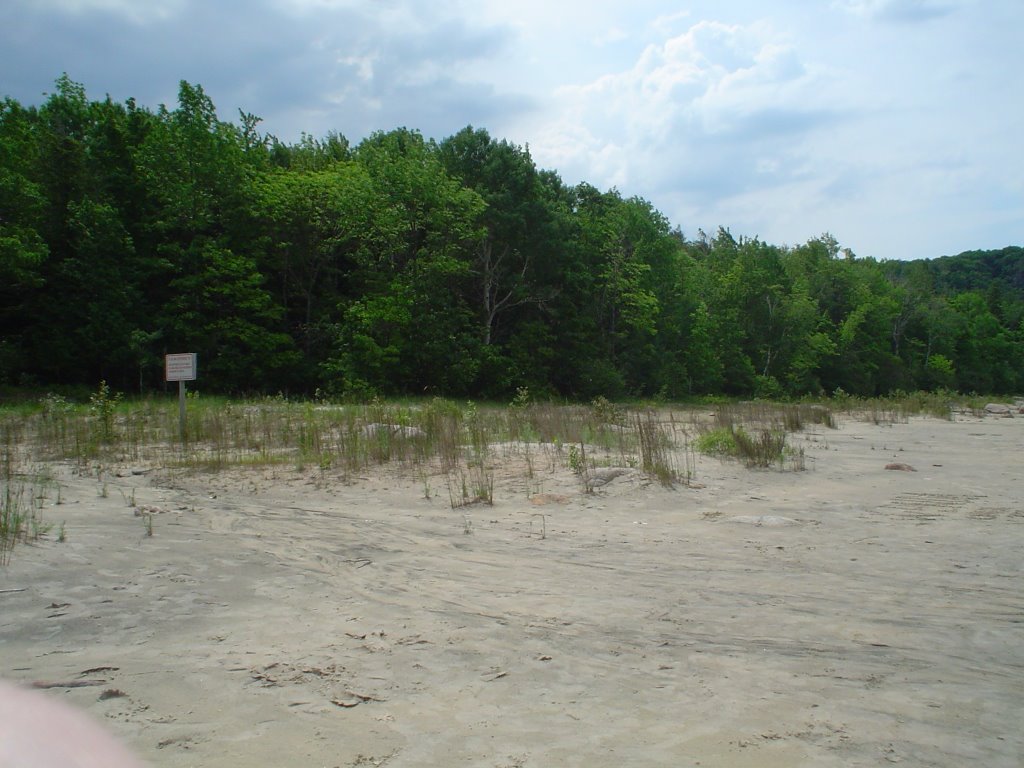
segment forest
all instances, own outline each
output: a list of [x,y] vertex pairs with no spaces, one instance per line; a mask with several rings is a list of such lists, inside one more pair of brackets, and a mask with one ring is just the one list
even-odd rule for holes
[[41,106],[24,106],[9,97],[0,102],[0,385],[27,388],[91,385],[103,380],[123,392],[162,391],[164,353],[197,352],[200,390],[227,393],[281,393],[347,398],[420,395],[506,399],[524,387],[536,396],[683,399],[704,395],[775,398],[943,389],[984,393],[1024,392],[1024,248],[1016,246],[919,261],[881,261],[856,255],[827,233],[798,246],[779,246],[721,229],[687,235],[645,200],[583,184],[568,186],[555,171],[536,168],[528,150],[470,126],[439,142],[406,127],[372,134],[354,146],[339,132],[287,143],[261,132],[259,117],[240,111],[236,122],[222,120],[201,86],[182,82],[174,109],[88,99],[84,86],[63,75]]

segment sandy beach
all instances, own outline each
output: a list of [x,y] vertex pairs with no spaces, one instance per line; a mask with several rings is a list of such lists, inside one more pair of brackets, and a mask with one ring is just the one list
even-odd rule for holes
[[[496,768],[562,766],[926,766],[1018,768],[1024,761],[1024,419],[959,414],[954,421],[914,417],[908,423],[876,424],[844,416],[836,429],[817,427],[790,437],[805,452],[805,471],[751,470],[732,460],[694,456],[692,484],[667,488],[632,469],[588,494],[568,467],[553,461],[527,480],[516,462],[496,455],[494,502],[453,509],[443,481],[384,468],[353,477],[285,464],[206,473],[129,464],[82,472],[71,464],[51,464],[61,497],[47,499],[42,515],[55,528],[38,544],[18,546],[0,576],[0,676],[83,708],[152,766],[492,766]],[[886,470],[894,462],[915,471]]]

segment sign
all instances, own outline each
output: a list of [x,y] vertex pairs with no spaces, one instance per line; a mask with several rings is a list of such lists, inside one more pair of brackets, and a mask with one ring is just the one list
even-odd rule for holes
[[197,379],[197,357],[196,353],[184,353],[180,354],[167,354],[165,357],[165,380],[169,382],[176,381],[192,381]]

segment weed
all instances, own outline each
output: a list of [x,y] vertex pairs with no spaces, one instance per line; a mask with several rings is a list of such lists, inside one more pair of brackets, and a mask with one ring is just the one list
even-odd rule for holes
[[583,446],[582,442],[578,448],[575,444],[568,447],[567,456],[567,462],[570,469],[577,475],[582,475],[586,469],[586,457],[584,444]]
[[776,463],[781,463],[785,452],[786,442],[786,436],[784,432],[765,429],[761,430],[759,434],[752,436],[741,428],[736,428],[733,432],[733,436],[737,450],[737,455],[742,458],[748,467],[755,467],[766,468]]
[[635,421],[635,427],[639,444],[642,470],[647,474],[656,478],[663,486],[672,487],[678,476],[672,456],[672,442],[661,426],[655,419],[653,412],[648,411],[642,416],[638,414]]
[[74,406],[64,397],[57,394],[49,393],[39,400],[42,410],[42,415],[45,420],[56,420],[64,418],[72,412]]
[[114,426],[114,418],[116,409],[122,398],[121,393],[112,393],[110,388],[105,381],[101,381],[97,391],[90,396],[90,409],[99,426],[99,433],[100,441],[105,444],[114,443],[116,436]]
[[44,497],[44,488],[39,479],[31,483],[22,477],[15,477],[8,464],[5,469],[0,490],[0,566],[5,566],[9,564],[12,551],[18,542],[36,541],[48,534],[53,526],[44,522],[37,507]]
[[517,388],[516,393],[510,404],[510,408],[522,410],[530,406],[532,399],[528,387],[523,386]]
[[795,471],[804,471],[806,468],[806,459],[804,447],[800,446],[795,448],[787,446],[784,452],[785,459],[788,460],[790,467]]
[[780,430],[762,429],[752,435],[741,426],[732,426],[713,429],[699,436],[695,443],[697,450],[706,454],[739,458],[749,467],[768,467],[777,463],[781,464],[786,451],[786,433]]
[[721,456],[736,456],[738,452],[734,435],[733,429],[728,427],[719,427],[708,431],[698,437],[695,443],[697,450],[705,454]]
[[15,484],[5,479],[0,496],[0,566],[6,566],[10,560],[11,553],[16,543],[24,536],[27,522],[31,515],[31,503],[25,500],[25,490],[23,484]]
[[621,406],[613,403],[603,396],[599,396],[591,402],[591,408],[594,419],[602,425],[624,426],[627,422],[625,409]]
[[478,503],[493,505],[494,477],[483,465],[476,464],[469,466],[469,475],[460,468],[455,474],[449,474],[446,479],[450,502],[452,509],[456,509]]

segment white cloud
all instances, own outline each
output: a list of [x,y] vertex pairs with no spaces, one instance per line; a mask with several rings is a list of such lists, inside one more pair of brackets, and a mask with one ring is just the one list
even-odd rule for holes
[[1024,113],[1014,73],[1024,69],[1024,49],[1017,38],[1024,23],[1022,0],[777,0],[688,1],[683,11],[677,0],[633,0],[630,4],[571,0],[439,0],[429,4],[411,0],[0,0],[0,94],[35,104],[63,70],[95,96],[135,97],[141,105],[173,104],[179,79],[203,85],[226,120],[240,107],[265,118],[263,128],[287,141],[337,130],[356,142],[370,132],[404,125],[440,139],[470,124],[529,147],[540,166],[558,171],[569,184],[584,181],[645,197],[688,233],[721,225],[774,242],[800,242],[827,229],[863,255],[924,256],[976,247],[997,247],[1024,239],[1024,189],[1012,169],[1024,163],[1020,147]]
[[607,75],[582,86],[560,88],[555,100],[563,106],[559,118],[540,128],[531,146],[540,162],[600,184],[626,185],[651,196],[670,187],[699,188],[701,195],[724,197],[741,192],[754,176],[763,177],[788,165],[781,161],[804,132],[822,119],[824,111],[814,107],[821,79],[809,72],[790,43],[767,24],[733,25],[704,20],[690,27],[685,33],[647,46],[630,69]]

